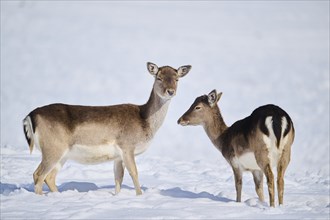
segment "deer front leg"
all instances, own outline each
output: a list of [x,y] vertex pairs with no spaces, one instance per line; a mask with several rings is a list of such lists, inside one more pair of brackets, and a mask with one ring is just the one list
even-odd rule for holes
[[234,177],[235,181],[236,195],[236,202],[241,202],[241,198],[242,186],[242,171],[238,168],[233,167]]
[[136,191],[136,195],[141,195],[142,193],[139,182],[138,178],[138,174],[136,165],[135,161],[134,152],[133,150],[129,151],[124,151],[123,154],[123,160],[126,167],[133,181],[135,188]]
[[120,192],[123,179],[124,174],[124,170],[125,168],[122,160],[120,159],[118,159],[114,161],[114,167],[115,183],[115,194],[118,194]]

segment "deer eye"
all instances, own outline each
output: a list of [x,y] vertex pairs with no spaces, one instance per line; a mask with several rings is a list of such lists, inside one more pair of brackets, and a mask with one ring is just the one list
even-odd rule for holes
[[162,81],[162,78],[158,77],[157,78],[158,81]]
[[198,110],[202,109],[201,108],[200,106],[197,106],[193,109]]

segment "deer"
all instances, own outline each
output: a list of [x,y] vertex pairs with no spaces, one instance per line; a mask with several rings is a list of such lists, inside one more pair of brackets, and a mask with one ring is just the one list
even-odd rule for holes
[[236,190],[236,202],[241,202],[242,182],[242,172],[247,171],[252,172],[256,192],[260,201],[264,203],[263,182],[263,175],[266,175],[269,195],[269,202],[271,207],[275,207],[274,194],[274,176],[272,168],[277,167],[277,185],[279,205],[283,205],[284,183],[284,175],[290,161],[291,153],[291,147],[293,143],[295,134],[293,123],[290,117],[284,110],[277,106],[272,104],[261,106],[254,110],[251,115],[234,123],[229,128],[225,123],[220,110],[217,104],[223,94],[213,90],[207,95],[198,96],[189,109],[179,118],[178,123],[183,126],[193,125],[192,126],[202,125],[206,133],[213,144],[222,154],[233,170]]
[[30,153],[32,153],[34,146],[41,151],[42,158],[40,163],[33,175],[35,193],[42,195],[42,187],[44,182],[46,183],[51,192],[59,192],[55,182],[57,174],[67,160],[72,160],[82,164],[97,164],[109,161],[114,161],[115,196],[120,192],[125,168],[127,169],[132,179],[137,196],[142,194],[138,178],[138,173],[135,160],[136,156],[146,151],[156,133],[164,121],[171,99],[176,95],[178,80],[186,75],[191,69],[191,65],[186,65],[182,66],[177,69],[169,66],[158,67],[155,63],[148,62],[147,65],[148,72],[154,77],[154,81],[151,93],[147,102],[143,105],[127,104],[122,104],[106,106],[84,106],[56,103],[37,108],[32,111],[24,118],[23,123],[24,133],[30,149]]

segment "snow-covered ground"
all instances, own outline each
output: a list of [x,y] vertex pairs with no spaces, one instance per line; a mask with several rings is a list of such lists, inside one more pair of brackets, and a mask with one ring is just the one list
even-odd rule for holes
[[[330,200],[329,195],[329,1],[236,1],[202,2],[96,1],[1,1],[1,219],[21,218],[104,219],[142,218],[147,219],[221,219],[238,218],[267,219],[290,218],[329,219]],[[130,175],[125,175],[123,191],[114,197],[113,162],[90,166],[84,166],[70,161],[66,163],[56,179],[61,193],[48,193],[44,196],[34,195],[32,174],[40,161],[40,153],[35,151],[30,156],[22,129],[21,121],[30,111],[39,106],[57,102],[86,105],[107,105],[123,103],[143,104],[149,96],[153,81],[146,69],[146,61],[177,67],[187,64],[193,65],[191,72],[179,82],[177,96],[173,98],[165,121],[148,150],[137,158],[140,182],[143,187],[144,195],[136,197]],[[244,174],[242,203],[235,203],[235,188],[231,168],[212,145],[201,127],[180,127],[175,122],[187,109],[197,96],[207,93],[213,89],[224,92],[219,104],[228,125],[250,114],[256,107],[268,103],[278,104],[289,113],[295,123],[296,137],[292,150],[292,159],[286,174],[284,206],[269,209],[266,183],[264,189],[267,203],[260,203],[257,199],[252,178],[249,173]]]

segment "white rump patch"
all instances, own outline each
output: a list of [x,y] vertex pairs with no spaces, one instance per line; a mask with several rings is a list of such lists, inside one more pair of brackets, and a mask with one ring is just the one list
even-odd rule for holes
[[284,131],[287,125],[287,121],[285,117],[282,117],[281,122],[282,120],[281,127],[281,135],[279,148],[277,147],[276,142],[277,141],[274,133],[272,116],[268,116],[265,120],[265,124],[268,130],[269,134],[269,136],[265,135],[263,135],[263,139],[269,152],[268,157],[270,161],[270,164],[272,168],[277,166],[279,160],[282,154],[284,146],[287,140],[287,138],[283,138]]
[[281,120],[281,130],[282,128],[281,133],[281,137],[283,137],[284,132],[287,127],[288,123],[286,117],[283,116]]
[[288,125],[288,123],[286,117],[283,116],[281,122],[282,120],[282,125],[281,138],[280,149],[282,149],[283,151],[285,144],[286,144],[288,139],[288,134],[285,138],[284,135],[284,133]]

